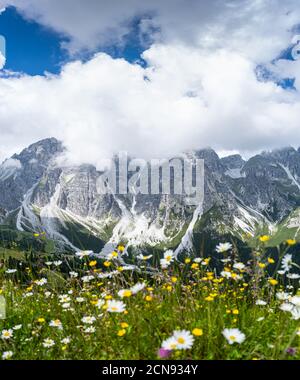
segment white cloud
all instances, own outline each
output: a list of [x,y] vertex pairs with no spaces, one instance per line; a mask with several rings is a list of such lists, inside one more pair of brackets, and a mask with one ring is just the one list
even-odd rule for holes
[[16,159],[10,158],[6,160],[1,164],[1,168],[10,169],[18,169],[22,168],[22,165],[20,161]]
[[32,19],[69,37],[70,41],[68,46],[72,51],[84,48],[91,49],[117,41],[121,42],[130,30],[131,21],[136,17],[141,17],[141,27],[143,32],[148,31],[150,26],[159,28],[160,32],[155,33],[155,38],[164,43],[178,43],[214,49],[221,46],[237,50],[249,56],[262,60],[271,59],[291,41],[291,28],[299,22],[300,16],[299,0],[233,0],[215,0],[205,1],[183,0],[115,0],[111,1],[97,0],[0,0],[0,6],[14,5],[25,17]]
[[22,0],[0,1],[0,5],[16,4],[25,15],[70,36],[72,49],[92,48],[116,39],[120,41],[128,31],[128,22],[135,15],[155,10],[153,20],[144,21],[143,30],[149,30],[149,24],[161,28],[154,36],[157,41],[142,55],[149,65],[146,69],[119,59],[113,59],[105,54],[99,54],[85,64],[79,61],[66,65],[59,76],[35,77],[0,78],[0,106],[1,158],[38,139],[53,136],[62,139],[69,149],[69,157],[72,161],[97,163],[100,157],[109,157],[114,152],[125,150],[137,156],[164,156],[184,150],[209,146],[221,151],[235,151],[246,152],[298,143],[300,139],[299,121],[300,117],[300,62],[279,61],[269,66],[279,78],[291,76],[296,78],[295,84],[297,91],[284,90],[272,82],[259,82],[255,74],[257,63],[268,63],[290,44],[293,27],[300,19],[300,10],[297,1],[288,0],[283,3],[278,0],[193,2],[177,0],[171,1],[139,1],[115,2],[67,0],[63,1]]
[[[281,146],[300,140],[299,120],[300,110],[299,93],[285,91],[271,82],[266,83],[258,82],[254,72],[255,66],[251,61],[235,53],[222,50],[208,54],[197,49],[178,46],[155,45],[143,54],[150,66],[145,69],[121,59],[113,59],[105,54],[99,54],[85,64],[78,61],[66,65],[60,76],[8,78],[0,78],[0,118],[2,145],[11,150],[15,147],[16,137],[20,148],[32,141],[51,136],[61,138],[69,149],[73,162],[95,162],[102,157],[110,157],[115,151],[126,150],[138,156],[163,156],[187,149],[208,146],[224,150],[255,150],[272,146]],[[299,62],[289,63],[291,71],[298,71]]]

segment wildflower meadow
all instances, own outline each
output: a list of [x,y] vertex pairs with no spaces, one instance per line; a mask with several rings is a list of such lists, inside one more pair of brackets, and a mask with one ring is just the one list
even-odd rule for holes
[[0,273],[0,296],[5,302],[5,315],[0,321],[0,357],[4,360],[38,360],[75,359],[83,360],[126,359],[162,359],[235,360],[300,359],[300,321],[299,266],[295,257],[296,240],[288,239],[278,246],[278,257],[274,258],[267,249],[268,235],[258,237],[249,257],[246,261],[232,242],[221,242],[215,247],[214,256],[199,257],[186,254],[176,258],[172,250],[166,250],[157,261],[152,254],[130,257],[124,244],[119,244],[106,258],[100,258],[91,251],[82,251],[72,255],[62,255],[51,260],[50,255],[42,254],[21,259],[2,254]]

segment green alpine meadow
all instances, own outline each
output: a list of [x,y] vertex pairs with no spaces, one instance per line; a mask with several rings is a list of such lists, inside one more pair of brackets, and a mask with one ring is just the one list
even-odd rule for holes
[[[78,251],[75,255],[63,254],[54,259],[48,254],[33,249],[29,252],[2,248],[0,260],[0,294],[2,318],[0,322],[0,351],[3,360],[85,360],[146,359],[251,360],[299,360],[300,336],[300,307],[298,250],[296,240],[288,239],[277,246],[275,251],[268,246],[271,236],[261,235],[256,238],[256,245],[251,250],[248,260],[244,260],[237,247],[229,242],[219,242],[211,256],[196,256],[183,254],[176,259],[172,250],[166,250],[158,260],[152,254],[130,255],[121,243],[104,259],[98,259],[92,251]],[[37,233],[33,237],[38,245],[45,243],[45,237]]]

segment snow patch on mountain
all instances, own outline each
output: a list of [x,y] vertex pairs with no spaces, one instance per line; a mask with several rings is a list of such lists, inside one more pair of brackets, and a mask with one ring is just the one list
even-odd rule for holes
[[292,182],[295,186],[297,186],[300,191],[300,185],[299,183],[292,174],[289,168],[280,163],[278,164],[283,168],[286,173],[288,177]]
[[174,253],[176,258],[177,258],[180,253],[185,250],[185,251],[189,252],[193,250],[193,234],[194,228],[197,222],[201,216],[203,212],[203,205],[199,204],[195,210],[191,221],[183,237],[182,238],[180,243]]
[[17,215],[16,226],[16,228],[20,231],[31,230],[29,231],[36,232],[40,230],[40,223],[32,208],[31,201],[33,193],[37,186],[38,186],[39,182],[37,182],[30,188],[24,196],[21,206]]

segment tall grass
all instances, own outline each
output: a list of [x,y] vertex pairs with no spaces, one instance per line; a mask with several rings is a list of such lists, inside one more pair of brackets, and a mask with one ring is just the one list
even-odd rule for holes
[[[124,247],[120,246],[111,257],[101,260],[86,254],[82,258],[62,257],[61,262],[51,263],[44,257],[34,260],[34,262],[2,259],[0,274],[0,292],[6,303],[6,319],[0,320],[0,357],[15,359],[157,359],[159,349],[164,341],[177,330],[186,330],[195,335],[192,348],[168,350],[167,355],[170,359],[300,359],[300,299],[297,295],[299,279],[289,275],[300,269],[291,259],[285,271],[282,267],[282,259],[286,261],[290,247],[296,243],[291,240],[283,244],[277,261],[268,255],[265,245],[267,237],[261,237],[252,253],[252,258],[245,263],[233,246],[217,255],[218,265],[213,267],[211,258],[181,257],[179,261],[174,259],[173,253],[167,264],[161,261],[164,268],[153,268],[149,263],[153,258],[139,258],[136,269],[124,264]],[[223,334],[224,328],[236,328],[246,336],[242,343],[230,344]],[[111,300],[119,300],[125,304],[126,310],[121,312],[111,312],[108,307]],[[145,284],[144,288],[137,292],[131,287],[138,283]],[[118,292],[127,288],[126,297]]]

